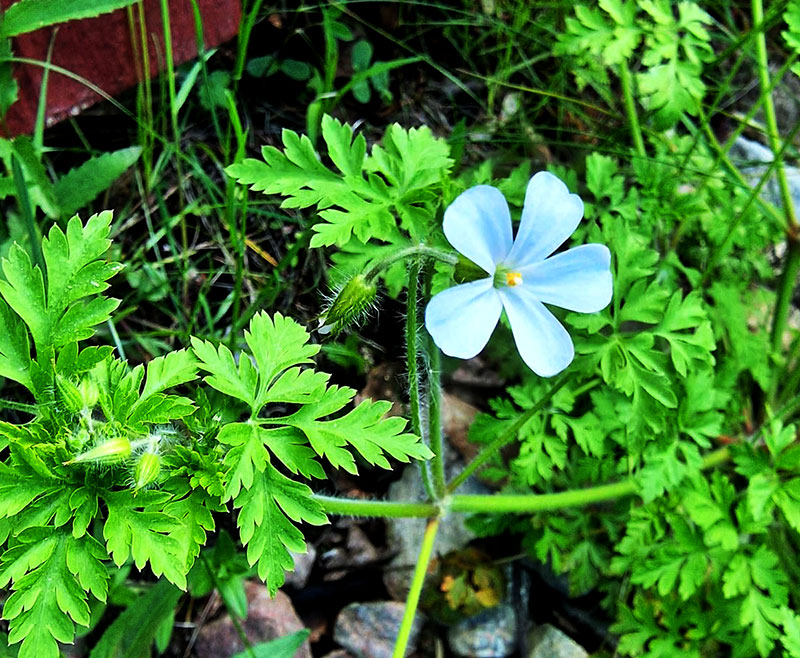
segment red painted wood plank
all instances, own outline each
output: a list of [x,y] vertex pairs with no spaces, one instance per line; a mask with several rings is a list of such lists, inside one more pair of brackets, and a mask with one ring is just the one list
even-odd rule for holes
[[[138,10],[134,7],[135,25],[131,25],[128,10],[121,10],[95,18],[75,21],[25,34],[14,39],[14,55],[45,62],[50,44],[54,38],[52,63],[86,79],[111,97],[142,80],[142,52],[139,36]],[[52,71],[48,85],[47,121],[50,125],[99,101],[103,98],[83,83]],[[40,90],[43,69],[39,66],[25,64],[16,66],[15,75],[20,86],[20,99],[9,111],[6,118],[9,134],[29,133],[33,127]],[[241,13],[239,0],[197,0],[203,18],[204,40],[208,49],[236,36]],[[177,65],[197,56],[196,34],[191,2],[187,0],[169,0],[169,8],[174,58]],[[151,76],[165,67],[163,28],[159,0],[144,0],[142,4],[145,20]],[[17,0],[0,0],[0,7],[6,8]]]

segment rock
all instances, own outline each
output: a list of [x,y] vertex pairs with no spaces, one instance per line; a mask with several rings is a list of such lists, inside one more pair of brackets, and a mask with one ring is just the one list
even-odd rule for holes
[[303,554],[297,553],[292,554],[294,562],[294,571],[286,573],[286,585],[298,589],[302,589],[307,583],[312,569],[316,560],[317,554],[316,548],[312,544],[307,544],[307,552]]
[[517,640],[516,633],[517,623],[516,614],[513,607],[506,602],[477,615],[463,620],[450,627],[448,631],[448,641],[451,649],[455,654],[464,658],[504,658],[513,654],[516,649]]
[[[403,603],[389,601],[385,602],[354,603],[347,606],[338,614],[334,630],[334,640],[357,658],[391,658],[405,607]],[[421,615],[417,614],[412,629],[406,652],[407,656],[414,652],[423,621]]]
[[[336,532],[328,533],[327,537],[332,539],[341,541],[341,545],[332,547],[322,553],[320,560],[322,566],[326,571],[323,577],[324,581],[338,580],[346,576],[348,572],[373,563],[381,559],[381,554],[371,542],[364,531],[351,519],[340,519],[335,522]],[[346,531],[346,537],[341,537],[340,530]]]
[[[421,518],[387,519],[387,545],[397,553],[384,573],[384,582],[391,597],[398,601],[404,601],[407,594],[411,578],[411,571],[416,562],[425,531],[426,520]],[[433,553],[441,555],[463,547],[474,538],[474,534],[465,526],[465,515],[452,514],[445,517],[441,521]],[[390,485],[388,500],[422,501],[424,497],[419,466],[412,465],[405,468],[402,478]],[[459,488],[459,494],[487,494],[490,490],[472,477]],[[448,463],[446,470],[448,479],[453,477],[465,466],[462,461],[456,460]]]
[[[755,187],[766,168],[762,163],[770,163],[774,158],[771,150],[759,143],[739,136],[730,149],[731,160],[741,168],[744,175],[750,185]],[[800,171],[797,167],[785,166],[785,171],[794,208],[800,208]],[[783,206],[777,178],[774,174],[762,189],[762,197],[779,208]]]
[[322,658],[355,658],[354,656],[345,650],[339,649],[328,653]]
[[548,624],[544,624],[532,630],[529,636],[529,651],[528,658],[589,658],[587,651],[567,635],[555,627]]
[[[253,644],[264,642],[288,635],[305,628],[295,612],[289,597],[280,590],[274,599],[270,599],[267,589],[261,582],[247,582],[246,587],[246,595],[248,603],[248,616],[241,624],[247,638]],[[197,658],[227,658],[246,649],[230,617],[226,615],[205,625],[200,629],[194,651]],[[307,640],[296,653],[296,658],[312,658],[310,646]]]
[[468,430],[478,412],[478,408],[466,402],[454,395],[445,392],[442,396],[442,425],[445,433],[450,443],[465,460],[472,460],[477,454],[480,447],[468,441]]

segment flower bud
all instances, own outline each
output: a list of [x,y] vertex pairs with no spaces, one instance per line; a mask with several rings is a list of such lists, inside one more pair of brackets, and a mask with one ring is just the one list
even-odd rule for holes
[[127,459],[131,454],[131,445],[130,440],[126,437],[115,437],[98,444],[89,450],[78,455],[64,464],[88,462],[99,464],[112,464]]
[[97,404],[99,397],[99,389],[95,381],[90,377],[84,377],[79,383],[77,388],[80,394],[84,409],[91,409]]
[[377,295],[377,287],[362,274],[358,274],[351,278],[338,293],[330,306],[320,318],[319,333],[325,334],[330,333],[336,334],[352,323],[358,322],[374,302]]
[[161,465],[161,457],[155,452],[146,451],[140,454],[135,462],[133,477],[134,491],[138,491],[152,484],[157,480],[160,473]]

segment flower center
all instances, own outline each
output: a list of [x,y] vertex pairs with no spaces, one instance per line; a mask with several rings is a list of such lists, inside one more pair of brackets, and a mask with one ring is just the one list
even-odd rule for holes
[[494,288],[509,287],[514,287],[523,283],[523,277],[521,272],[512,270],[501,265],[497,267],[494,277]]

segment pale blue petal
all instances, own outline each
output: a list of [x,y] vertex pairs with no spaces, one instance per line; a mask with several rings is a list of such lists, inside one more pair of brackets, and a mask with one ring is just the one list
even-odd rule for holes
[[528,185],[520,225],[512,248],[504,263],[513,268],[521,268],[544,259],[559,247],[574,231],[583,216],[583,203],[578,195],[570,194],[565,184],[555,176],[547,172],[540,172],[532,177]]
[[453,287],[436,294],[428,305],[425,312],[425,325],[435,342],[445,355],[466,359],[476,356],[486,345],[499,319],[502,308],[502,303],[491,278],[487,278]]
[[599,244],[590,244],[577,247],[521,269],[523,285],[539,301],[574,311],[589,313],[601,310],[609,304],[612,294],[612,281],[610,269],[610,252],[606,246]]
[[505,259],[512,245],[512,228],[510,214],[506,200],[499,190],[487,185],[480,185],[471,188],[459,195],[444,213],[443,228],[445,235],[452,246],[490,274],[494,274],[496,264]]
[[574,358],[574,348],[569,334],[554,316],[539,302],[531,291],[524,284],[514,287],[501,288],[499,292],[510,323],[517,348],[524,362],[538,375],[544,377],[554,376],[566,368]]

